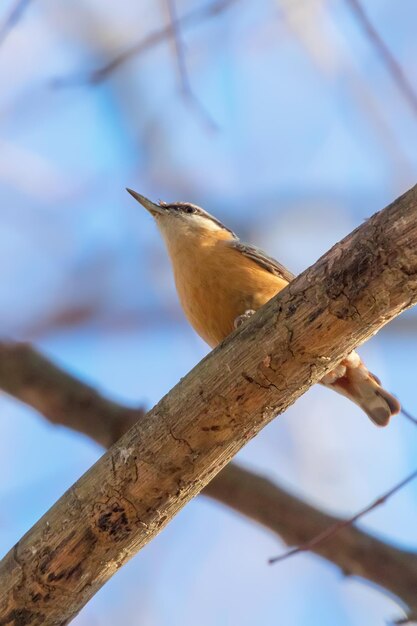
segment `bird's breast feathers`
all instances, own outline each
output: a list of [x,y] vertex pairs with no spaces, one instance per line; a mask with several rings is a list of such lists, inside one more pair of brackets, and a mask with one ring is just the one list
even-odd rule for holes
[[242,254],[242,249],[229,245],[229,242],[220,242],[214,247],[194,250],[194,254],[188,248],[186,265],[181,259],[182,254],[174,255],[174,272],[176,285],[181,304],[188,319],[198,334],[213,348],[233,330],[235,319],[250,309],[256,310],[288,284],[288,280],[283,277],[280,264],[275,265],[280,271],[273,272],[265,266],[267,261],[271,262],[268,256],[263,257],[264,263],[258,263],[253,256],[257,249],[250,248],[251,254]]

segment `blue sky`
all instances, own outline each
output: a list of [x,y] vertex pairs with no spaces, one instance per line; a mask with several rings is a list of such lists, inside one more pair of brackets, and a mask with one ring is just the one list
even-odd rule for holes
[[[0,48],[0,335],[29,340],[63,366],[117,400],[150,407],[205,355],[208,349],[187,325],[179,308],[163,244],[152,221],[124,191],[126,185],[156,199],[193,201],[207,208],[250,242],[260,245],[295,272],[301,271],[362,221],[414,184],[417,165],[417,118],[343,1],[298,2],[298,8],[283,0],[240,1],[221,14],[183,32],[186,62],[193,91],[218,128],[213,130],[181,94],[174,49],[168,40],[126,63],[98,86],[51,87],[53,77],[83,76],[168,21],[164,2],[118,3],[117,13],[109,0],[39,0],[33,3]],[[144,626],[205,626],[300,625],[377,626],[402,613],[396,602],[360,581],[344,579],[334,566],[307,554],[270,569],[266,559],[284,549],[275,537],[210,501],[198,497],[148,546],[116,575],[73,622],[78,626]],[[413,469],[417,450],[417,430],[399,417],[385,431],[376,430],[354,405],[322,388],[314,388],[240,452],[238,461],[270,477],[324,509],[343,516],[357,511]],[[0,455],[0,543],[3,553],[94,461],[102,451],[82,436],[49,425],[27,408],[2,395]],[[399,319],[360,350],[368,365],[411,411],[417,412],[414,357],[416,353],[415,312],[408,313],[407,324]],[[412,1],[362,0],[363,5],[416,90],[417,81],[415,32],[417,5]],[[364,527],[410,549],[416,548],[417,484],[413,484],[363,521]],[[177,1],[180,16],[201,3]],[[10,0],[0,10],[0,26],[12,4]]]

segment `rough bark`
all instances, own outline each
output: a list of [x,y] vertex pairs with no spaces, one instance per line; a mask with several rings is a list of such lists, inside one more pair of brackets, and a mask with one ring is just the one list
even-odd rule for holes
[[196,367],[164,398],[123,436],[41,519],[0,563],[0,626],[8,624],[54,625],[67,623],[116,570],[155,535],[187,501],[199,492],[226,464],[242,446],[276,415],[283,411],[348,353],[402,311],[417,301],[417,191],[415,187],[391,205],[374,216],[331,250],[273,299]]
[[[99,443],[108,447],[117,441],[120,436],[126,432],[143,412],[118,405],[103,398],[89,386],[67,374],[26,344],[0,344],[0,388],[39,411],[52,423],[66,426],[87,435]],[[267,479],[234,464],[230,463],[205,487],[202,493],[224,504],[275,533],[289,545],[301,545],[331,526],[338,520],[295,497]],[[315,547],[313,551],[336,565],[346,574],[359,576],[376,584],[394,594],[417,615],[417,554],[393,547],[352,526],[341,530],[331,539]]]

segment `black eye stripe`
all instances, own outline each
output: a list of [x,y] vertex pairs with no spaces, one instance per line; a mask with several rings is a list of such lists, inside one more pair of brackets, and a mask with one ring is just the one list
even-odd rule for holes
[[193,214],[203,217],[215,223],[219,228],[228,231],[233,237],[237,237],[234,233],[218,220],[196,205],[189,203],[184,203],[178,202],[169,204],[160,202],[160,204],[166,208],[170,210],[177,211],[178,213]]
[[185,204],[176,204],[166,205],[168,208],[180,212],[178,213],[197,214],[202,214],[202,212],[199,208],[194,205],[183,203]]

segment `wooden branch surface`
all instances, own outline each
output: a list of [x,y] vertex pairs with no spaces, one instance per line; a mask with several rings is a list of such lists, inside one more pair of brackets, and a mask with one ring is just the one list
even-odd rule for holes
[[[33,407],[54,424],[63,425],[89,436],[98,443],[110,447],[144,413],[107,401],[89,386],[66,373],[30,347],[22,344],[0,344],[0,389]],[[269,480],[230,462],[201,492],[276,533],[287,545],[301,545],[336,523],[336,519],[295,497]],[[359,576],[376,584],[394,594],[417,615],[417,554],[393,547],[356,528],[350,527],[342,530],[334,538],[315,547],[313,551],[338,566],[345,574]]]
[[177,386],[137,423],[57,502],[0,563],[0,624],[66,624],[118,568],[157,533],[189,499],[198,493],[224,466],[241,447],[277,414],[284,410],[349,352],[417,300],[417,191],[415,187],[390,206],[374,216],[331,250],[263,308],[187,375]]

